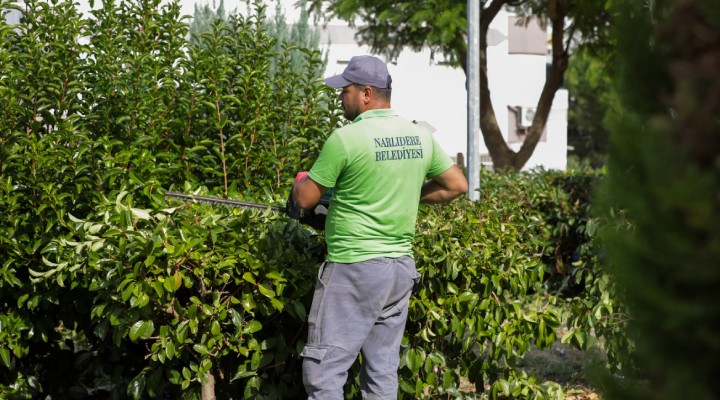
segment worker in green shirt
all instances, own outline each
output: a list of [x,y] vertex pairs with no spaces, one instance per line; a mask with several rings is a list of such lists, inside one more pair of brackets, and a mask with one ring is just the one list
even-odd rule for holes
[[357,56],[352,58],[343,73],[326,79],[326,85],[342,90],[339,95],[345,117],[353,123],[332,132],[310,171],[297,174],[291,195],[299,208],[310,209],[318,203],[328,188],[333,188],[326,225],[327,258],[319,271],[312,306],[308,318],[309,328],[307,344],[301,354],[303,358],[303,380],[309,399],[342,400],[348,370],[362,352],[361,387],[363,399],[378,400],[397,399],[400,346],[406,323],[408,302],[413,285],[419,280],[412,249],[419,203],[439,203],[451,201],[467,192],[467,182],[462,172],[442,150],[428,129],[398,116],[390,107],[392,79],[384,62],[373,56]]

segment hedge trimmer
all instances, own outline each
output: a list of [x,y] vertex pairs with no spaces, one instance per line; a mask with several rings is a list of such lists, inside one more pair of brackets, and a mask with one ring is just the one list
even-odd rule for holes
[[227,199],[211,196],[205,196],[168,191],[164,193],[166,197],[195,202],[238,208],[264,210],[270,209],[270,210],[283,213],[303,224],[310,226],[317,230],[324,230],[326,217],[327,217],[329,206],[329,196],[323,197],[317,205],[312,209],[308,210],[300,209],[296,204],[290,193],[285,207],[235,200]]

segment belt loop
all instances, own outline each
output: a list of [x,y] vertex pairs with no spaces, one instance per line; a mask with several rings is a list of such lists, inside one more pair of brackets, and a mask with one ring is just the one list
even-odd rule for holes
[[317,278],[319,282],[321,279],[322,274],[324,270],[326,263],[326,261],[324,261],[321,265],[318,271],[318,276]]

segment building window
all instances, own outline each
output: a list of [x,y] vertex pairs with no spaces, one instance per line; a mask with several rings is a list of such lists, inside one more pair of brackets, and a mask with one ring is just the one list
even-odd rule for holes
[[[531,107],[512,106],[508,106],[508,143],[523,143],[530,129],[534,117],[535,109]],[[547,142],[547,126],[545,126],[539,142]]]

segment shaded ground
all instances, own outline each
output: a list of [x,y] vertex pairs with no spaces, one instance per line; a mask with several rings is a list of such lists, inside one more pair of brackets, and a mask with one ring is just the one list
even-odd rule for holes
[[[532,349],[526,353],[524,359],[519,363],[519,367],[543,381],[552,381],[561,385],[565,392],[565,400],[601,400],[600,396],[589,386],[583,375],[583,369],[593,358],[592,354],[578,350],[557,341],[551,348],[544,350]],[[461,391],[468,393],[474,393],[474,386],[465,380],[460,387]]]

